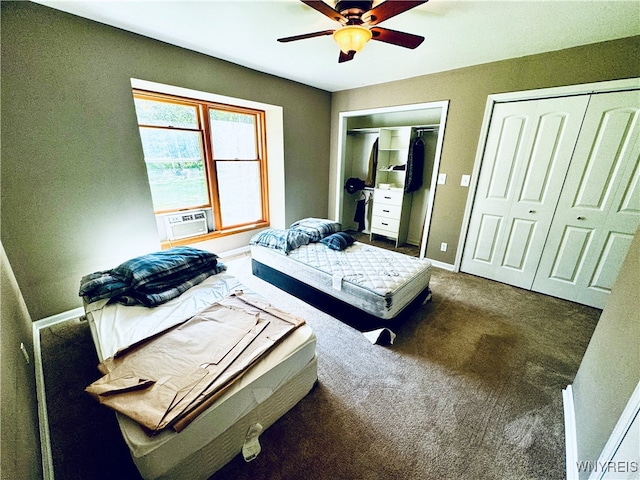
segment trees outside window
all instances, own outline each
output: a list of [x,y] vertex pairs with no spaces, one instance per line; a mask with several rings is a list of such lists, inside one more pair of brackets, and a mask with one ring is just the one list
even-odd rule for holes
[[264,111],[138,90],[134,90],[134,99],[145,162],[147,169],[155,213],[159,215],[194,209],[211,209],[214,226],[213,233],[217,235],[268,226],[268,209]]

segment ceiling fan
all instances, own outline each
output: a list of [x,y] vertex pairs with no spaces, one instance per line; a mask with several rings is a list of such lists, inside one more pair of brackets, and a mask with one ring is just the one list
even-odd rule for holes
[[300,0],[305,4],[313,8],[324,15],[340,23],[340,27],[334,30],[327,30],[277,39],[281,42],[290,42],[315,37],[332,35],[340,47],[339,64],[353,59],[356,53],[360,51],[369,40],[375,40],[412,49],[418,47],[423,41],[425,37],[375,26],[387,19],[409,10],[428,1],[429,0],[417,1],[387,0],[372,8],[374,2],[370,0],[341,0],[336,2],[335,9],[323,1],[315,0]]

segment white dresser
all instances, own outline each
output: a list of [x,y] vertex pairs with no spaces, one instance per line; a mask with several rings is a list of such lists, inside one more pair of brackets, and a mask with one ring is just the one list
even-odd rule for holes
[[376,234],[391,238],[396,241],[396,247],[406,242],[408,227],[408,220],[411,204],[411,195],[404,193],[403,189],[399,188],[387,189],[376,188],[374,191],[371,224],[371,239]]

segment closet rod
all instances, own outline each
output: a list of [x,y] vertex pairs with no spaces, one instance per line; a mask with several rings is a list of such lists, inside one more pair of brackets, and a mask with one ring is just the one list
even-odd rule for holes
[[417,134],[424,132],[432,131],[436,131],[439,130],[439,126],[426,126],[424,127],[416,127],[415,129]]
[[363,134],[372,133],[376,134],[379,133],[380,128],[371,127],[373,128],[366,128],[352,129],[347,131],[347,134]]
[[382,129],[392,129],[409,128],[416,129],[416,131],[434,131],[440,128],[440,124],[433,124],[431,125],[408,125],[398,126],[396,125],[392,126],[370,127],[355,128],[347,130],[347,134],[370,133],[378,133]]

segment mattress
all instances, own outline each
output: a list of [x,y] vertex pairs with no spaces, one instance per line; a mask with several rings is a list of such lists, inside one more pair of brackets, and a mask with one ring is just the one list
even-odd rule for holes
[[[206,479],[240,452],[249,428],[258,423],[265,429],[291,408],[309,392],[317,380],[317,363],[315,353],[315,335],[307,324],[296,329],[227,389],[216,402],[179,433],[169,428],[152,437],[148,436],[137,423],[121,414],[116,413],[120,429],[138,469],[145,479],[171,478]],[[229,274],[223,273],[211,277],[174,300],[153,308],[127,307],[117,304],[89,304],[85,308],[100,361],[112,355],[119,349],[155,334],[192,316],[206,306],[239,289],[249,296],[260,297],[247,289]]]
[[333,250],[320,243],[314,242],[297,248],[286,255],[276,250],[256,245],[251,246],[252,259],[361,310],[379,319],[391,319],[396,317],[419,296],[427,292],[431,275],[431,263],[426,260],[358,242],[342,251]]

